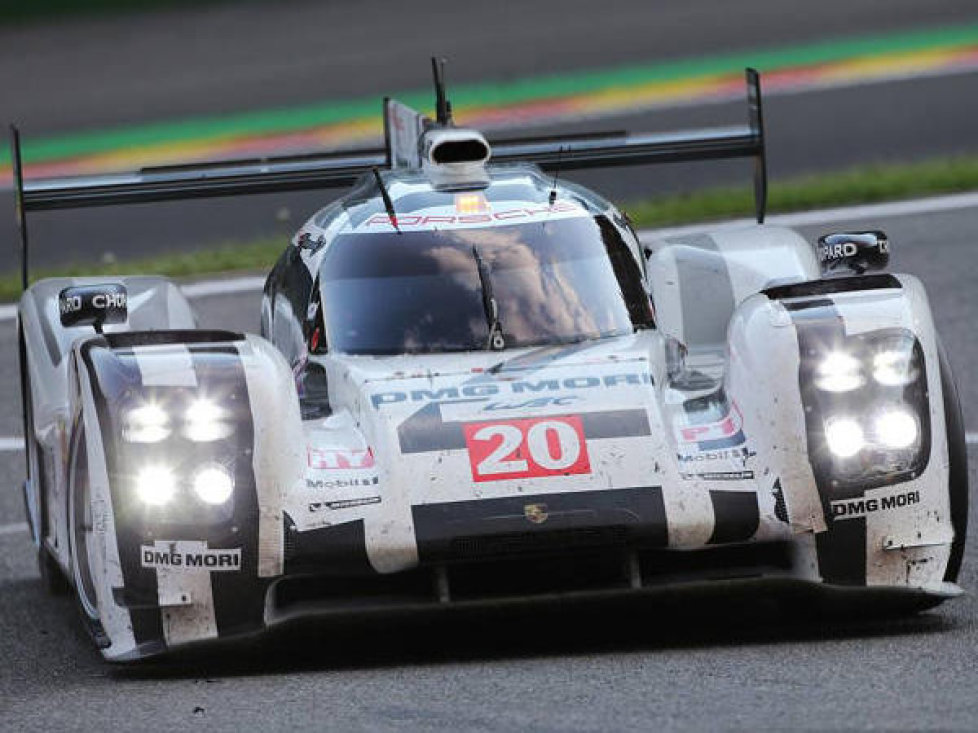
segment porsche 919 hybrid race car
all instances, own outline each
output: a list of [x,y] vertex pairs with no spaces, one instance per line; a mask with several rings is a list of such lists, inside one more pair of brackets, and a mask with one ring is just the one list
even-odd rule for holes
[[[436,120],[386,99],[384,150],[142,170],[137,174],[23,182],[14,130],[15,178],[22,229],[24,290],[18,320],[28,471],[24,497],[43,575],[51,588],[74,589],[86,623],[107,660],[131,660],[208,640],[252,633],[300,616],[637,594],[722,581],[763,595],[798,590],[817,598],[868,597],[919,610],[957,595],[967,512],[966,458],[959,402],[923,288],[915,277],[885,272],[890,246],[881,231],[833,234],[813,245],[791,230],[762,225],[766,187],[759,82],[748,69],[749,125],[669,135],[601,135],[496,141],[454,125],[436,64]],[[192,308],[175,284],[157,277],[27,279],[26,213],[33,210],[351,185],[349,193],[314,214],[297,233],[268,276],[261,304],[261,335],[197,329]],[[562,175],[579,168],[741,156],[755,158],[758,226],[640,241],[622,211]]]

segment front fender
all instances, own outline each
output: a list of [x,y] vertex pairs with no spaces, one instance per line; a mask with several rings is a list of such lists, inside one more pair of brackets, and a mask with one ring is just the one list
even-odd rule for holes
[[[279,353],[261,338],[223,332],[193,331],[158,331],[104,335],[76,344],[74,352],[81,388],[82,417],[90,442],[91,487],[94,524],[104,532],[101,566],[93,569],[98,587],[99,612],[112,645],[106,654],[113,657],[261,628],[264,622],[264,595],[271,578],[282,572],[284,551],[282,500],[287,489],[302,477],[301,418],[291,372]],[[234,479],[232,497],[218,506],[206,503],[193,488],[200,471],[216,466]],[[142,491],[142,472],[149,467],[167,470],[174,486],[167,502],[147,501]],[[164,428],[142,435],[132,429],[131,410],[149,404],[157,406],[167,417]],[[202,398],[215,407],[219,429],[203,434],[192,429],[192,406]]]
[[[815,532],[815,571],[827,582],[855,585],[903,585],[933,589],[941,585],[953,535],[949,503],[949,464],[936,333],[924,287],[912,276],[880,275],[817,281],[769,289],[748,299],[738,308],[730,324],[728,388],[743,410],[746,429],[758,439],[758,454],[768,457],[768,470],[780,481],[790,522],[796,532]],[[840,478],[839,469],[830,462],[823,437],[827,421],[849,400],[845,415],[867,422],[893,401],[858,388],[829,400],[813,385],[814,365],[831,350],[845,349],[855,343],[867,343],[891,333],[909,334],[919,350],[923,373],[913,388],[903,389],[898,402],[910,406],[916,415],[921,436],[918,458],[907,470],[873,474],[868,467],[864,479]]]

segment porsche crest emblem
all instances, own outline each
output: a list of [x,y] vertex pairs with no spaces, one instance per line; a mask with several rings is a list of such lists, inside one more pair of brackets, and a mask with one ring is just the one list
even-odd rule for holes
[[548,519],[547,505],[542,503],[536,503],[534,504],[528,504],[524,506],[524,515],[527,520],[535,524],[540,524],[544,522]]

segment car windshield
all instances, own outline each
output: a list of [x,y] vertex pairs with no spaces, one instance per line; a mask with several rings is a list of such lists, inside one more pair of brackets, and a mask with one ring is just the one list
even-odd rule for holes
[[625,334],[652,324],[652,314],[638,266],[621,235],[606,217],[579,216],[540,222],[495,227],[373,233],[351,233],[338,236],[324,256],[320,270],[323,312],[328,348],[341,353],[378,355],[472,350],[553,344]]

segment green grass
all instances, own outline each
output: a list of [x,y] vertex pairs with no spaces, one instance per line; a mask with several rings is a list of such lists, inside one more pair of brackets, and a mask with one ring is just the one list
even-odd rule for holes
[[[962,156],[908,164],[863,166],[847,170],[771,182],[768,212],[773,213],[894,200],[978,189],[978,156]],[[59,275],[89,275],[156,274],[177,278],[221,273],[267,271],[287,245],[283,237],[276,237],[241,243],[230,242],[189,253],[170,254],[109,264],[74,264],[53,270],[32,271],[32,280]],[[623,204],[637,227],[654,227],[751,216],[753,212],[752,186],[719,187]],[[15,300],[20,292],[18,275],[0,275],[0,300]]]
[[[978,156],[962,156],[907,164],[883,164],[857,167],[843,171],[772,181],[769,188],[768,213],[777,213],[855,204],[870,203],[978,189]],[[625,202],[624,206],[637,227],[652,227],[740,217],[753,215],[754,207],[752,186],[710,188],[686,194],[634,202]]]

